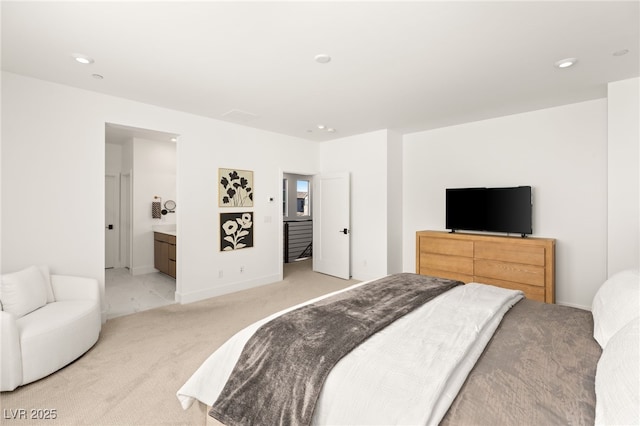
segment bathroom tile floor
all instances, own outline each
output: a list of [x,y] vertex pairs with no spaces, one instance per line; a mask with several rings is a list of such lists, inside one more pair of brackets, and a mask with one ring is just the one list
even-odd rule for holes
[[105,295],[107,306],[107,319],[113,318],[175,303],[176,280],[159,272],[133,276],[127,268],[105,269]]

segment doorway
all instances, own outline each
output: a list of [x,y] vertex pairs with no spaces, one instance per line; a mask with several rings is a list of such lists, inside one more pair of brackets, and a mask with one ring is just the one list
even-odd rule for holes
[[309,175],[284,172],[282,178],[282,203],[283,239],[282,246],[283,276],[287,276],[288,272],[294,268],[312,269],[313,243],[313,222],[311,201],[313,176]]
[[177,289],[177,280],[154,269],[154,231],[156,227],[171,227],[175,232],[177,220],[177,209],[171,209],[170,214],[163,214],[157,219],[152,213],[152,202],[159,198],[166,202],[170,200],[176,202],[177,135],[170,133],[105,123],[105,293],[107,308],[107,319],[173,303]]
[[[287,275],[287,266],[303,261],[310,270],[345,279],[351,279],[351,255],[350,242],[351,238],[350,213],[350,176],[348,172],[339,172],[327,174],[301,174],[282,172],[281,176],[282,186],[282,252],[281,263],[283,280]],[[309,221],[311,233],[310,241],[299,245],[297,253],[287,253],[287,225],[297,221]]]

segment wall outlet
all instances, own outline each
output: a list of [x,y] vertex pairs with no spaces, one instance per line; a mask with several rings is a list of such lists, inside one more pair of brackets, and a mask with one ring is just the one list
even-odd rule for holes
[[218,274],[219,278],[223,278],[223,270],[219,270]]
[[240,273],[243,273],[244,271],[244,266],[240,266]]

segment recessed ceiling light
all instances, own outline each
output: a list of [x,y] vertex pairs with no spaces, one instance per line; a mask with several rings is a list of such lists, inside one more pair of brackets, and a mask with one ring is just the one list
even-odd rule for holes
[[92,74],[92,76],[94,79],[101,80],[104,78],[102,75],[98,74]]
[[327,63],[331,61],[331,57],[329,55],[325,54],[319,54],[315,56],[314,60],[319,63],[323,64]]
[[577,58],[567,58],[556,62],[554,65],[558,68],[562,68],[560,69],[567,68],[573,66],[577,62]]
[[629,51],[628,49],[624,49],[620,50],[613,52],[613,56],[621,56],[625,55],[630,52]]
[[177,137],[173,137],[169,140],[171,140],[171,142],[176,142],[178,141]]
[[316,129],[327,131],[325,132],[331,133],[335,133],[336,131],[336,129],[331,127],[327,127],[327,126],[323,124],[319,124],[315,126],[318,128]]
[[94,59],[85,55],[77,54],[73,54],[72,57],[78,62],[86,65],[94,63]]

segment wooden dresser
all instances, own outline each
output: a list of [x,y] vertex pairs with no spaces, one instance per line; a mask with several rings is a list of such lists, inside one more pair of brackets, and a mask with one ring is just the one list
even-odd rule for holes
[[417,231],[416,236],[416,273],[459,280],[466,283],[477,282],[494,285],[506,288],[522,290],[529,299],[555,304],[555,240],[544,238],[527,238],[445,232],[441,231]]

